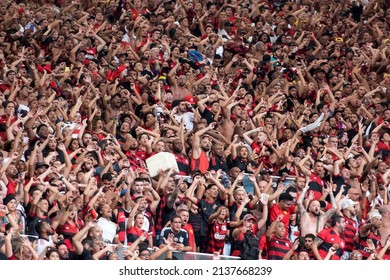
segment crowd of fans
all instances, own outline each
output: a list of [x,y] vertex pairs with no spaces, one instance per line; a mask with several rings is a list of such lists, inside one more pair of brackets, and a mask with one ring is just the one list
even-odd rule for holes
[[[174,252],[202,252],[212,256],[229,255],[247,259],[390,259],[389,155],[390,151],[390,4],[385,0],[297,0],[293,1],[251,0],[74,0],[2,0],[0,6],[0,253],[1,259],[140,259],[175,258]],[[172,153],[179,168],[161,168],[156,176],[151,178],[146,160],[160,153]]]

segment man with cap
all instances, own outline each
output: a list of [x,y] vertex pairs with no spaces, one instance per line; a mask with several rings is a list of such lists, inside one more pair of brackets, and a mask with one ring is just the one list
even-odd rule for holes
[[341,207],[341,211],[343,216],[345,220],[346,226],[345,230],[342,235],[345,242],[345,249],[344,253],[342,257],[343,260],[349,260],[351,253],[355,248],[354,239],[358,231],[358,225],[357,218],[358,208],[359,203],[352,200],[348,198],[342,203]]
[[356,248],[362,253],[363,259],[367,259],[373,252],[369,247],[368,242],[369,238],[377,249],[380,244],[380,240],[381,238],[379,230],[381,226],[381,221],[382,217],[378,210],[375,209],[368,214],[367,223],[360,227],[357,238],[355,239],[357,244],[356,243]]
[[[254,236],[258,230],[258,226],[256,224],[256,218],[250,213],[246,214],[245,214],[242,220],[242,226],[239,227],[235,229],[234,230],[232,234],[233,241],[232,248],[231,256],[239,256],[244,259],[248,259],[243,256],[245,237],[247,235]],[[257,241],[257,246],[258,252],[260,251],[258,247],[258,239]]]
[[37,162],[35,165],[35,175],[38,176],[44,173],[47,169],[48,167],[49,169],[49,165],[43,162]]

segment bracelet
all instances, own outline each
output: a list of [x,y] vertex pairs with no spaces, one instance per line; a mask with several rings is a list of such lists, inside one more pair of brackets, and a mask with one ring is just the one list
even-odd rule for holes
[[64,177],[65,176],[60,176],[59,180],[62,180]]

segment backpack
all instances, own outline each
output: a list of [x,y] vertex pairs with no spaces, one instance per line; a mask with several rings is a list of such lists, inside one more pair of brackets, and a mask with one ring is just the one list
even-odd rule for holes
[[245,233],[240,257],[244,260],[258,260],[259,256],[259,240],[255,234],[251,233]]

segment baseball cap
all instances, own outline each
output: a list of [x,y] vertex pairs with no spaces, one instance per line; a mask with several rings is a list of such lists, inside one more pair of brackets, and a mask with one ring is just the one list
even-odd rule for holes
[[348,199],[345,201],[344,201],[341,207],[343,208],[341,209],[344,209],[357,204],[359,203],[357,202],[352,201],[354,200]]
[[37,164],[36,162],[35,169],[38,169],[42,167],[49,168],[49,165],[43,162],[38,162]]
[[148,170],[145,168],[138,168],[137,170],[139,174],[144,173],[148,173]]
[[262,175],[267,174],[272,174],[272,171],[268,169],[263,169],[261,172]]
[[248,214],[244,215],[243,219],[244,221],[251,220],[256,221],[256,218],[251,214]]
[[382,216],[379,212],[378,210],[376,210],[372,211],[372,212],[368,214],[368,219],[366,220],[370,220],[377,217],[382,218]]
[[3,205],[7,205],[11,200],[16,200],[16,199],[15,195],[11,194],[8,194],[3,200]]
[[195,97],[194,97],[190,95],[189,95],[185,97],[184,100],[184,101],[188,102],[192,105],[195,105],[197,103]]

